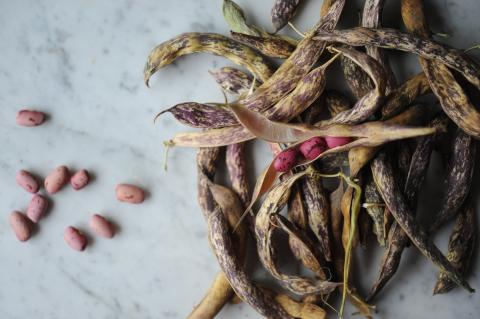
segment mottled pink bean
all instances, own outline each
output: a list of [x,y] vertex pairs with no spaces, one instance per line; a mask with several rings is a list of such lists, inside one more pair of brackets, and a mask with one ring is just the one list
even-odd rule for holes
[[39,111],[29,110],[24,109],[17,112],[16,122],[18,125],[30,127],[35,126],[41,125],[44,121],[45,119],[45,115],[44,113]]
[[37,223],[42,217],[45,213],[47,209],[48,205],[48,200],[44,197],[41,195],[36,194],[32,198],[28,206],[26,213],[27,216],[32,222]]
[[74,190],[79,190],[86,186],[88,184],[89,180],[89,175],[87,170],[83,169],[74,174],[71,178],[70,181],[71,185]]
[[49,194],[54,194],[58,192],[68,181],[69,177],[69,172],[67,167],[65,166],[59,166],[47,176],[44,183],[45,187],[45,188]]
[[118,184],[115,190],[117,199],[122,202],[132,203],[135,204],[142,203],[144,200],[145,195],[143,190],[140,188],[134,185],[128,184]]
[[327,136],[326,135],[325,140],[329,148],[332,148],[344,145],[349,143],[353,140],[352,139],[351,137],[337,137]]
[[293,168],[297,162],[298,153],[299,153],[297,148],[292,148],[294,149],[287,149],[279,153],[276,157],[273,163],[274,168],[278,172],[286,172]]
[[113,226],[107,219],[100,215],[96,214],[95,214],[91,217],[90,222],[90,228],[99,236],[106,238],[113,238],[115,234],[115,231]]
[[16,178],[16,183],[27,191],[31,193],[35,193],[39,191],[40,186],[38,182],[33,176],[32,174],[27,171],[23,170],[21,170],[17,173]]
[[306,159],[310,160],[314,159],[322,153],[327,149],[327,145],[325,141],[322,137],[314,137],[304,142],[300,145],[300,151]]
[[70,226],[65,229],[64,235],[64,239],[67,244],[73,249],[78,251],[82,251],[86,249],[87,243],[87,237],[79,230],[74,227]]
[[21,213],[17,211],[15,211],[10,214],[9,219],[9,223],[18,240],[23,242],[28,240],[31,236],[31,231],[32,231],[30,222],[29,221],[24,214]]

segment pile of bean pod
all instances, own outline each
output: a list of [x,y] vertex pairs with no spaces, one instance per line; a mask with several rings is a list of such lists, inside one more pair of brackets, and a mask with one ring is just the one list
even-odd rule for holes
[[[231,37],[210,33],[184,33],[158,45],[149,54],[144,71],[145,82],[147,86],[152,75],[181,56],[198,52],[209,53],[226,58],[247,71],[227,66],[210,72],[214,79],[234,100],[217,103],[184,102],[162,111],[159,115],[169,112],[181,123],[201,130],[177,134],[165,145],[197,148],[198,200],[207,225],[210,245],[221,268],[205,296],[187,318],[213,318],[229,301],[241,299],[266,318],[326,318],[328,307],[343,317],[345,303],[350,302],[365,318],[372,318],[379,293],[397,272],[404,249],[411,246],[439,268],[438,279],[432,286],[434,294],[446,293],[458,286],[470,293],[475,292],[466,280],[477,234],[474,208],[470,191],[480,130],[480,113],[466,94],[466,85],[480,89],[480,67],[464,52],[432,40],[422,0],[401,0],[401,15],[408,33],[381,27],[382,0],[365,0],[360,27],[342,30],[335,29],[347,0],[324,0],[319,13],[319,22],[295,39],[278,33],[295,14],[299,0],[275,0],[271,13],[274,34],[248,23],[247,16],[240,6],[231,0],[223,0],[223,14],[231,30]],[[418,200],[433,152],[440,154],[446,168],[443,197],[433,223],[423,224],[416,220]],[[353,252],[359,245],[366,247],[369,234],[373,234],[384,251],[376,279],[367,295],[361,297],[351,278]],[[255,139],[267,141],[273,153],[273,162],[260,174],[252,191],[248,186],[245,143]],[[385,49],[405,51],[418,56],[422,72],[403,83],[397,83]],[[284,289],[273,291],[256,282],[245,266],[246,254],[258,256],[264,268]],[[334,63],[340,63],[349,89],[357,101],[351,103],[344,93],[325,89],[327,81],[326,69]],[[286,237],[292,258],[312,274],[285,272],[279,259],[279,238]],[[432,240],[435,233],[450,222],[454,223],[447,252],[441,251]],[[217,166],[224,151],[230,183],[229,188],[217,183]],[[418,102],[418,97],[431,93],[438,102],[431,105]],[[325,187],[326,179],[336,179],[339,187],[331,190]],[[246,241],[256,242],[256,252],[247,251]],[[278,69],[270,58],[282,59]],[[336,294],[339,307],[332,306]]]

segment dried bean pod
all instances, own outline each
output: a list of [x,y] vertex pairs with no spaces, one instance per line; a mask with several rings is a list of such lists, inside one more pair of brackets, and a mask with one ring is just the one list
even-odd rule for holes
[[[381,18],[385,1],[386,0],[366,0],[363,8],[362,19],[362,26],[369,28],[381,28]],[[386,92],[389,93],[392,89],[396,87],[396,81],[393,72],[390,67],[387,56],[384,51],[377,47],[371,46],[367,46],[366,49],[367,54],[374,58],[374,59],[380,63],[385,71],[387,84]]]
[[476,146],[476,142],[472,137],[459,130],[456,133],[451,150],[451,157],[447,176],[445,181],[446,189],[441,206],[432,225],[430,226],[429,231],[434,232],[457,215],[469,192],[472,181],[475,164]]
[[[366,72],[356,63],[352,60],[347,57],[343,56],[341,58],[341,65],[344,77],[349,88],[357,100],[361,99],[364,96],[370,92],[374,87],[372,80]],[[348,48],[353,49],[352,46]]]
[[301,183],[303,192],[303,196],[306,209],[308,216],[308,220],[310,228],[313,232],[319,241],[321,250],[326,260],[331,261],[333,260],[331,248],[332,245],[331,240],[331,235],[329,229],[329,214],[330,216],[328,199],[322,186],[320,180],[313,177],[307,176]]
[[338,42],[354,46],[374,46],[410,52],[421,56],[422,58],[435,60],[444,64],[460,72],[467,80],[480,89],[480,71],[479,67],[464,55],[461,51],[442,45],[430,40],[421,38],[410,34],[403,33],[397,30],[385,28],[383,29],[374,29],[358,27],[346,30],[326,32],[322,31],[317,32],[316,39],[323,41]]
[[367,212],[371,218],[374,226],[373,231],[377,235],[377,240],[381,246],[385,246],[385,240],[387,236],[387,233],[385,229],[384,208],[384,202],[380,195],[371,176],[367,180],[365,188],[365,199],[364,207]]
[[330,215],[332,234],[333,241],[334,259],[334,264],[335,274],[338,281],[343,280],[344,262],[344,249],[342,243],[343,221],[343,216],[341,208],[341,201],[345,190],[345,186],[343,185],[343,181],[340,181],[339,187],[335,191],[330,194]]
[[210,33],[185,33],[160,44],[153,49],[148,56],[144,71],[144,77],[145,83],[148,87],[150,77],[160,69],[176,60],[183,55],[200,52],[206,52],[225,57],[233,62],[245,67],[263,81],[269,78],[273,73],[272,68],[267,60],[255,50],[239,42],[218,34]]
[[275,0],[274,5],[271,10],[271,16],[272,24],[274,27],[274,31],[275,33],[284,27],[293,17],[300,2],[300,0]]
[[295,45],[279,37],[269,36],[255,36],[231,31],[232,38],[261,52],[263,55],[274,58],[280,58],[285,59],[289,57],[295,49]]
[[227,146],[226,153],[226,164],[230,179],[232,189],[239,197],[242,203],[243,207],[247,207],[248,203],[250,202],[249,185],[247,175],[247,170],[245,158],[246,157],[245,150],[245,143],[241,143],[237,144],[234,144]]
[[[463,209],[463,212],[459,214],[457,218],[449,240],[447,258],[451,262],[453,266],[457,268],[460,273],[466,274],[475,248],[478,235],[478,230],[476,222],[474,207],[468,202],[466,202]],[[435,294],[446,293],[453,289],[456,285],[453,283],[445,272],[441,271],[439,274],[433,293]]]
[[198,200],[203,213],[207,221],[210,243],[220,265],[232,287],[240,298],[246,302],[262,315],[268,317],[293,319],[276,302],[264,293],[249,279],[237,257],[231,236],[231,233],[225,216],[218,204],[214,201],[209,188],[210,180],[214,176],[216,169],[216,162],[220,150],[217,148],[204,148],[199,150],[197,157],[198,177]]
[[[433,92],[439,100],[445,113],[461,128],[468,134],[473,136],[478,139],[480,138],[480,113],[470,101],[462,88],[455,79],[453,75],[447,66],[437,61],[419,58],[420,63],[425,73]],[[421,37],[429,38],[430,33],[425,16],[424,15],[423,4],[421,0],[402,0],[402,15],[404,23],[409,31]]]
[[336,123],[347,124],[356,124],[362,122],[367,119],[379,108],[384,97],[386,86],[386,78],[385,73],[381,65],[374,59],[366,54],[344,46],[339,46],[332,49],[337,52],[341,52],[345,56],[349,58],[363,69],[370,77],[373,81],[375,87],[365,95],[350,109],[337,114],[332,119],[320,122],[324,125]]
[[382,118],[387,119],[398,114],[403,111],[407,107],[411,105],[418,97],[425,94],[430,91],[430,87],[427,79],[424,73],[422,72],[411,78],[397,88],[390,92],[390,93],[386,98],[386,100],[382,109]]
[[372,172],[375,182],[387,206],[396,220],[406,233],[410,239],[420,251],[424,255],[441,269],[447,271],[450,278],[470,292],[475,292],[468,283],[446,258],[427,235],[419,226],[415,221],[406,200],[393,175],[393,170],[389,162],[385,153],[381,152],[371,164]]
[[320,293],[329,293],[341,284],[319,280],[311,280],[293,275],[288,275],[280,272],[275,263],[275,258],[276,252],[274,246],[271,241],[274,229],[271,219],[275,219],[275,215],[281,210],[288,200],[290,193],[290,189],[294,182],[306,174],[305,171],[294,175],[281,182],[268,193],[256,217],[255,229],[257,241],[257,248],[261,262],[267,270],[289,290],[297,294],[302,295]]
[[[232,94],[237,95],[247,94],[252,87],[253,77],[246,73],[237,69],[230,67],[224,67],[218,70],[209,71],[221,88],[228,93]],[[258,86],[259,82],[255,81],[253,84],[254,91]]]
[[[403,192],[408,205],[412,208],[412,212],[415,213],[415,209],[419,192],[427,172],[431,154],[436,140],[439,139],[439,135],[435,136],[430,136],[420,139],[413,153],[408,171]],[[401,258],[402,252],[409,242],[408,236],[396,222],[390,228],[388,235],[388,244],[381,261],[379,273],[377,278],[373,285],[368,297],[367,301],[371,300],[375,297],[394,275],[398,269]],[[432,121],[431,126],[446,128],[448,122],[447,118],[443,116],[439,116]]]
[[348,98],[341,93],[337,91],[333,90],[327,90],[324,95],[325,97],[325,104],[331,116],[333,117],[339,113],[343,112],[351,108],[352,106]]
[[159,113],[156,118],[167,112],[171,113],[179,122],[185,125],[198,128],[219,128],[238,124],[238,122],[233,114],[227,108],[217,105],[204,104],[193,102],[187,102],[178,104]]

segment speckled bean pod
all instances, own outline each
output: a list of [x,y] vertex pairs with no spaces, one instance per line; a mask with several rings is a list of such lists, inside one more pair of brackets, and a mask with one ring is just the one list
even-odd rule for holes
[[[225,92],[236,95],[240,95],[248,93],[252,86],[253,77],[246,73],[235,68],[231,67],[224,67],[217,70],[210,71],[210,73],[215,80]],[[254,91],[260,83],[258,78],[253,85]]]
[[299,4],[301,0],[275,0],[274,4],[271,10],[271,16],[272,24],[274,27],[274,33],[281,29],[292,19]]
[[274,58],[280,58],[285,59],[289,57],[295,49],[295,46],[291,43],[279,37],[271,36],[257,36],[234,32],[232,30],[231,34],[232,38],[261,52],[263,55]]

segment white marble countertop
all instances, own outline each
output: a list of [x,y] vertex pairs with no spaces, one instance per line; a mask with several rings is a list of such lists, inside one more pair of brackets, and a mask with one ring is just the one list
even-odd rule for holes
[[[205,223],[196,203],[195,150],[175,149],[170,152],[168,173],[163,170],[163,141],[184,128],[167,115],[154,126],[151,121],[158,111],[181,101],[220,101],[222,96],[207,70],[230,64],[226,60],[206,55],[189,56],[162,70],[148,90],[143,84],[142,69],[149,50],[158,43],[185,31],[207,31],[227,34],[228,28],[221,15],[221,1],[112,0],[106,1],[0,1],[0,31],[1,47],[0,70],[0,210],[4,216],[0,220],[0,318],[95,318],[183,318],[201,298],[218,269],[207,242]],[[457,289],[448,295],[431,297],[437,270],[410,248],[402,261],[401,270],[379,299],[377,318],[417,318],[421,319],[476,318],[480,312],[480,297]],[[7,216],[11,210],[25,210],[31,196],[15,184],[15,174],[20,169],[27,169],[43,177],[60,163],[73,169],[86,168],[94,174],[93,183],[77,193],[68,187],[52,197],[53,206],[48,216],[40,222],[39,230],[28,243],[17,242],[9,228]],[[432,0],[428,13],[435,19],[434,30],[452,35],[451,43],[466,48],[479,39],[478,6],[475,0],[462,1]],[[69,249],[62,240],[65,226],[72,225],[88,231],[88,219],[92,213],[101,213],[110,218],[119,226],[119,233],[112,241],[92,236],[90,245],[83,254]],[[150,195],[144,204],[136,206],[116,202],[113,187],[120,182],[132,182],[147,189]],[[26,106],[47,112],[50,119],[42,126],[31,129],[15,125],[15,111]],[[268,28],[271,1],[239,0],[254,21]],[[311,0],[304,7],[296,20],[299,28],[305,29],[315,21],[320,2]],[[222,311],[218,318],[259,318],[247,305],[230,305]],[[371,282],[377,271],[378,252],[371,261],[363,265],[362,281]],[[269,151],[257,145],[257,170],[265,165]],[[471,285],[480,290],[478,253],[470,280]],[[399,71],[401,77],[407,76],[419,68],[412,57],[409,66]],[[398,10],[398,4],[390,4],[385,11],[388,17]],[[448,232],[444,232],[438,242],[445,249]],[[399,26],[398,18],[384,21],[387,26]],[[350,20],[356,17],[354,5],[349,11]]]

